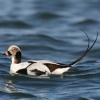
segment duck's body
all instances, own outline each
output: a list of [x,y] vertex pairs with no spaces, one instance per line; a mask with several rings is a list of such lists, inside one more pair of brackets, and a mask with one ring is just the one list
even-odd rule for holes
[[46,60],[29,60],[31,61],[24,62],[17,64],[12,63],[10,69],[11,73],[14,73],[27,74],[35,76],[46,76],[54,74],[55,75],[60,75],[67,71],[70,67],[65,66],[67,65],[62,64],[62,65],[58,63],[56,63]]
[[[89,37],[88,40],[88,46],[86,50],[83,55],[71,63],[70,64],[66,64],[56,63],[51,61],[45,60],[32,60],[24,62],[21,62],[21,51],[19,47],[14,45],[13,45],[9,47],[7,52],[5,52],[6,57],[7,56],[11,56],[12,62],[10,67],[10,71],[11,73],[20,74],[26,74],[36,76],[46,76],[54,74],[55,75],[59,75],[63,74],[63,73],[68,71],[71,67],[80,61],[90,50],[94,45],[97,39],[98,35],[97,33],[97,36],[94,42],[90,48],[89,43]],[[89,36],[85,33],[87,37]]]

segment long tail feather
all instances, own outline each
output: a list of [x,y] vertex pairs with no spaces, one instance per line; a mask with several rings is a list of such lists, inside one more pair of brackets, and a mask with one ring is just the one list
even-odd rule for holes
[[88,40],[88,45],[86,50],[83,55],[74,61],[67,65],[69,67],[71,67],[77,63],[84,57],[86,56],[86,55],[92,48],[95,44],[97,40],[98,36],[98,31],[96,37],[96,38],[91,46],[90,45],[90,41],[88,36],[87,33],[82,30],[86,35]]

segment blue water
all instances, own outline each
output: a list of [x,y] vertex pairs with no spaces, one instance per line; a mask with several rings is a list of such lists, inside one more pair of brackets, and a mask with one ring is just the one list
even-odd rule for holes
[[0,100],[100,100],[100,43],[100,35],[95,45],[82,61],[73,67],[67,72],[63,76],[59,76],[45,77],[44,78],[38,77],[33,77],[24,75],[10,75],[9,71],[10,69],[11,59],[1,54],[7,50],[10,45],[14,44],[19,46],[22,52],[23,58],[22,56],[22,61],[33,59],[40,59],[49,60],[61,63],[69,63],[77,58],[82,55],[85,50],[87,46],[87,39],[85,35],[81,30],[81,29],[85,31],[89,36],[91,44],[92,44],[96,36],[96,32],[100,30],[100,0],[1,0],[0,3]]

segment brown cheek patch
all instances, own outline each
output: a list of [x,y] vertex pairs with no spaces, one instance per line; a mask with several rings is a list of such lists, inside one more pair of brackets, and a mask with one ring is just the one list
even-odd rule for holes
[[60,65],[50,64],[43,64],[45,65],[49,68],[50,72],[52,72],[58,68],[60,68]]

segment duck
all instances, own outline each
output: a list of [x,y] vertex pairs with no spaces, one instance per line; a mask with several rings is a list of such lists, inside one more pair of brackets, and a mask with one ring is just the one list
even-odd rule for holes
[[95,44],[97,40],[98,34],[97,32],[96,38],[91,46],[90,45],[90,41],[88,35],[85,33],[87,37],[88,43],[87,47],[83,54],[77,59],[68,64],[57,63],[53,61],[45,60],[30,60],[23,62],[21,62],[22,55],[21,50],[18,46],[14,45],[11,45],[8,49],[4,54],[6,56],[10,56],[11,58],[10,73],[15,74],[22,74],[27,75],[38,76],[42,76],[57,75],[62,75],[66,72],[73,66],[83,59],[92,48]]

